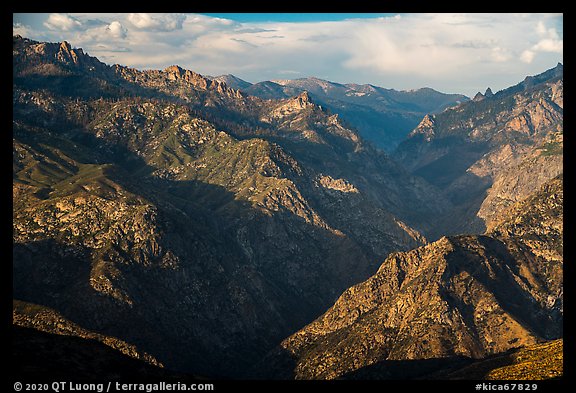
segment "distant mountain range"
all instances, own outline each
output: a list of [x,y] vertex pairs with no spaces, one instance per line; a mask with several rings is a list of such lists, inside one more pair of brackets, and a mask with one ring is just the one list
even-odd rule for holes
[[399,91],[371,85],[345,84],[336,83],[312,77],[292,80],[281,80],[265,81],[252,84],[232,75],[224,75],[211,78],[223,82],[229,86],[251,95],[266,99],[281,99],[297,95],[305,91],[309,93],[314,101],[338,115],[348,124],[356,129],[363,138],[372,142],[378,147],[388,152],[392,151],[420,121],[425,114],[438,113],[448,108],[470,100],[466,96],[459,94],[449,94],[441,93],[430,88],[424,88],[408,91]]
[[[563,71],[561,65],[509,88],[471,100],[426,89],[403,93],[367,85],[341,85],[313,78],[248,84],[231,76],[210,78],[175,65],[159,70],[143,71],[119,65],[108,66],[67,42],[49,43],[13,36],[13,275],[14,375],[51,374],[64,367],[85,376],[91,365],[104,376],[115,375],[112,367],[98,363],[107,359],[124,376],[152,373],[162,378],[185,374],[190,378],[376,378],[458,378],[469,369],[482,376],[510,374],[500,366],[522,364],[510,359],[533,348],[553,365],[528,372],[525,377],[556,378],[560,372],[563,310]],[[362,137],[361,119],[375,127],[385,118],[411,122],[419,116],[414,127],[393,133],[378,127],[390,155]],[[71,361],[51,362],[45,360],[63,353],[72,353]],[[26,355],[37,345],[39,358]]]

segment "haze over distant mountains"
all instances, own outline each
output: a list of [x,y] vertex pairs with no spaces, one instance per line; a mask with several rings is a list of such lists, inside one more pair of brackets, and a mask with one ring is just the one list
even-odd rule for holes
[[[213,378],[391,379],[414,378],[457,378],[472,368],[481,379],[489,375],[512,375],[513,354],[529,351],[549,360],[546,367],[536,362],[524,369],[523,378],[553,378],[562,374],[563,268],[563,68],[562,64],[502,91],[479,95],[474,100],[424,89],[404,93],[368,85],[341,85],[314,78],[247,84],[231,76],[210,78],[174,65],[161,70],[142,70],[103,63],[67,42],[49,43],[13,36],[13,323],[17,339],[12,347],[18,376],[33,376],[62,367],[85,374],[87,364],[108,358],[118,369],[96,365],[102,377],[169,372]],[[34,345],[41,346],[44,360],[59,346],[85,362],[43,363],[24,354]],[[371,128],[380,141],[368,142]],[[373,145],[379,143],[391,151],[387,154]]]
[[306,91],[310,94],[313,100],[334,113],[338,113],[342,120],[357,130],[361,136],[372,142],[378,147],[388,152],[392,151],[420,121],[424,115],[431,113],[438,113],[449,107],[468,101],[469,97],[459,94],[449,94],[441,93],[430,88],[424,88],[408,91],[399,91],[371,85],[343,84],[331,82],[313,77],[290,80],[281,80],[265,81],[252,84],[232,75],[223,75],[211,78],[223,82],[231,87],[264,99],[280,99],[294,96]]

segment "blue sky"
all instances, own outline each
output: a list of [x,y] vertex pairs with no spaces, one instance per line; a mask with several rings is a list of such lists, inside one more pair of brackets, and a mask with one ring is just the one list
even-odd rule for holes
[[141,69],[161,69],[174,64],[208,75],[233,74],[250,82],[279,79],[292,79],[313,76],[341,83],[366,83],[402,90],[430,87],[447,93],[461,93],[471,96],[490,87],[494,92],[519,82],[526,76],[540,73],[563,61],[563,14],[510,13],[482,14],[320,14],[316,13],[294,14],[231,14],[53,13],[38,14],[13,14],[13,32],[35,40],[55,42],[64,40],[109,64],[121,64]]

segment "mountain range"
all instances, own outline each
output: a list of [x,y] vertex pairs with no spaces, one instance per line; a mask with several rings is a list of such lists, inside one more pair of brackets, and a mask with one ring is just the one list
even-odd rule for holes
[[424,88],[408,91],[398,91],[368,84],[361,85],[352,83],[342,84],[328,81],[313,77],[290,80],[281,80],[265,81],[252,84],[229,74],[211,78],[222,83],[251,95],[266,99],[282,99],[298,95],[305,91],[321,106],[339,115],[341,119],[356,130],[366,140],[371,142],[377,147],[387,152],[393,151],[397,146],[420,121],[424,115],[431,113],[438,113],[449,107],[455,106],[470,99],[462,94],[449,94],[441,93],[430,88]]
[[[234,77],[207,77],[175,65],[162,70],[143,71],[119,65],[109,66],[66,42],[49,43],[13,36],[13,323],[19,334],[13,353],[27,346],[25,338],[42,343],[68,338],[67,351],[103,353],[102,345],[145,365],[139,368],[117,358],[130,375],[159,367],[174,373],[221,378],[399,378],[446,373],[507,351],[538,345],[562,338],[562,242],[563,72],[562,65],[505,90],[473,100],[424,89],[404,93],[368,85],[342,85],[313,78],[249,84]],[[353,122],[372,117],[389,155],[367,140],[370,132]],[[432,367],[387,368],[391,363],[444,358]],[[389,132],[384,118],[413,122]],[[19,355],[19,370],[30,370],[30,359]]]

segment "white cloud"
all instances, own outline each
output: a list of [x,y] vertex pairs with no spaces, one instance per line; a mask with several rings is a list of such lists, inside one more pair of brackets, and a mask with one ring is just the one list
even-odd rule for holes
[[121,23],[117,21],[114,21],[108,25],[106,29],[112,37],[119,38],[126,38],[127,34],[127,30]]
[[534,59],[535,55],[534,51],[530,50],[526,50],[524,51],[523,51],[520,57],[521,61],[525,63],[532,63],[532,62]]
[[31,28],[28,26],[18,22],[14,23],[13,24],[13,35],[19,35],[23,37],[29,37],[32,32],[33,32]]
[[561,61],[563,56],[562,15],[544,14],[409,14],[366,19],[359,18],[325,22],[259,22],[245,23],[198,14],[49,14],[32,30],[21,24],[13,24],[13,31],[33,39],[53,41],[67,40],[74,46],[97,52],[98,57],[140,69],[161,68],[175,63],[203,74],[215,75],[231,73],[254,82],[285,77],[287,69],[299,76],[315,76],[337,82],[370,83],[395,89],[409,89],[427,86],[448,92],[459,92],[470,95],[489,86],[495,91],[518,82],[528,75],[539,73]]
[[540,41],[531,48],[535,51],[544,52],[555,52],[559,53],[563,51],[563,40],[559,36],[558,31],[554,28],[547,28],[541,20],[538,24],[536,31],[542,37]]
[[505,62],[510,60],[511,56],[509,52],[507,50],[500,47],[493,47],[491,51],[491,59],[495,62]]
[[66,14],[52,13],[44,24],[48,29],[52,30],[69,31],[80,30],[84,28],[82,22],[77,19]]
[[535,51],[544,52],[555,52],[559,53],[563,51],[563,40],[552,39],[546,38],[548,39],[543,39],[531,48]]
[[536,27],[534,30],[536,34],[532,39],[537,42],[523,51],[520,57],[521,61],[528,64],[532,63],[537,56],[542,53],[556,53],[560,54],[563,53],[563,39],[561,39],[555,27],[548,28],[542,19],[536,23]]
[[127,18],[130,23],[135,27],[142,30],[161,31],[168,31],[181,30],[183,23],[186,18],[186,16],[182,14],[159,14],[137,13],[130,13]]

